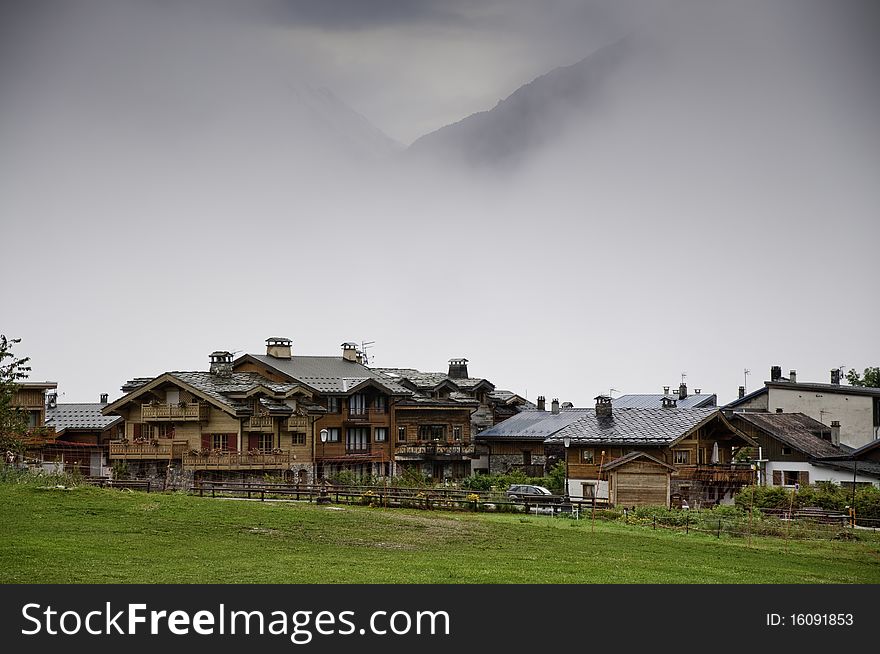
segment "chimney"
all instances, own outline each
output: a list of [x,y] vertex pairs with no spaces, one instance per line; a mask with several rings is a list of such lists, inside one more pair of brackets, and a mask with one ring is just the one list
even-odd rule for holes
[[695,388],[694,393],[695,391],[695,395],[700,395],[701,393],[701,389],[699,388]]
[[797,382],[797,375],[796,370],[790,370],[789,375],[789,380],[792,384]]
[[776,382],[780,381],[782,376],[781,371],[781,366],[771,366],[771,373],[770,382]]
[[57,405],[57,392],[49,392],[46,396],[47,407],[54,409]]
[[562,409],[567,409],[574,408],[574,406],[572,402],[563,402],[561,406]]
[[107,393],[103,393],[101,394],[100,395],[100,403],[105,404],[109,403],[108,402],[108,395]]
[[840,421],[835,420],[831,422],[831,444],[835,447],[840,447]]
[[595,409],[597,417],[612,417],[612,398],[609,396],[600,396],[595,397],[596,403]]
[[836,369],[831,369],[831,384],[838,385],[840,384],[840,368]]
[[464,358],[454,358],[449,360],[448,376],[453,379],[464,379],[468,378],[468,371],[467,366],[468,360]]
[[292,355],[291,348],[292,340],[282,337],[271,337],[266,339],[267,351],[267,356],[280,359],[290,359]]
[[670,387],[668,386],[664,386],[663,389],[663,394],[665,395],[669,395]]
[[[677,399],[673,396],[664,396],[661,401],[662,403],[662,408],[677,408]],[[597,407],[597,413],[598,411],[598,405]]]
[[559,414],[560,410],[559,402],[558,398],[554,398],[551,403],[551,413],[554,414]]
[[342,356],[343,360],[351,362],[357,362],[357,358],[358,354],[356,345],[353,343],[347,342],[342,344]]
[[679,390],[679,400],[683,400],[687,398],[688,397],[686,384],[683,381],[680,385]]
[[783,413],[783,408],[781,408],[777,407],[775,410],[776,413],[779,414]]
[[745,397],[745,386],[739,386],[738,389],[738,398],[741,399]]
[[537,401],[537,409],[541,411],[545,411],[546,409],[546,401],[545,396],[538,396]]
[[232,354],[227,351],[216,351],[210,354],[210,373],[218,377],[227,378],[231,378],[233,369],[232,366]]

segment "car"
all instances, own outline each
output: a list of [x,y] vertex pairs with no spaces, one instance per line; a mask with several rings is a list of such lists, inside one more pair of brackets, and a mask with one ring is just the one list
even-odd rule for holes
[[554,495],[551,491],[542,486],[523,484],[511,484],[506,492],[507,498],[513,501],[522,500],[551,502],[558,501],[559,497]]

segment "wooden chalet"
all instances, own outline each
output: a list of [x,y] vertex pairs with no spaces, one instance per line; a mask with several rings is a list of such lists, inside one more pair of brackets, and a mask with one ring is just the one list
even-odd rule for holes
[[657,500],[668,475],[670,493],[679,496],[693,507],[731,502],[736,490],[755,481],[751,463],[738,461],[735,455],[741,448],[755,446],[755,441],[730,423],[721,411],[715,408],[678,409],[675,396],[668,396],[660,408],[614,409],[611,397],[598,396],[594,411],[584,415],[545,440],[548,445],[564,445],[569,482],[568,493],[571,497],[612,501],[616,494],[610,470],[618,470],[618,474],[629,474],[622,466],[639,462],[643,475],[656,476],[655,480],[640,479],[640,485],[648,489],[646,497],[633,496],[629,488],[622,496],[634,500],[635,506]]

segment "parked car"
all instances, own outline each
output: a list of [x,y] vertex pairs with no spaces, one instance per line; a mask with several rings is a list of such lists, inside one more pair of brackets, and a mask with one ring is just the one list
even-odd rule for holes
[[560,500],[559,496],[554,495],[551,491],[542,486],[521,484],[513,484],[507,489],[506,494],[508,498],[513,501],[522,500],[550,502],[555,502]]

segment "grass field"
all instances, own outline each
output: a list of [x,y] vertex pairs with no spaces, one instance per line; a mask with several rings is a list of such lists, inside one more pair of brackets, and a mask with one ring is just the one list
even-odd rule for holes
[[181,494],[152,494],[82,487],[66,490],[41,488],[32,484],[0,483],[0,504],[4,507],[0,537],[0,581],[7,583],[774,583],[880,583],[880,540],[870,534],[858,541],[786,541],[776,538],[753,538],[751,549],[745,539],[670,532],[597,520],[593,534],[590,523],[538,515],[447,513],[362,507],[329,507],[300,503],[264,503],[191,497]]

